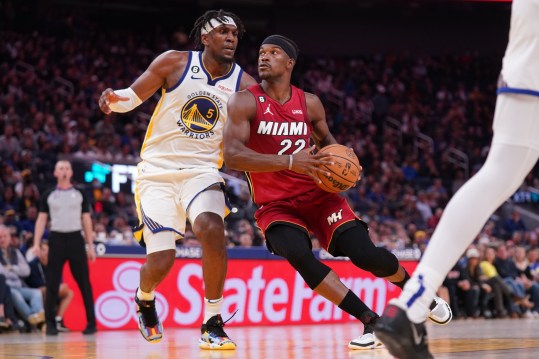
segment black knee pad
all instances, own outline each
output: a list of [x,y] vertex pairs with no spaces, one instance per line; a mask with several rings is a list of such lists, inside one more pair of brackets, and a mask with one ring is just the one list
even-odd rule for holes
[[352,226],[341,233],[336,233],[333,255],[338,256],[347,256],[356,266],[373,274],[378,277],[387,277],[393,275],[398,271],[399,263],[395,255],[386,249],[382,248],[376,247],[370,238],[367,229],[362,222],[356,221],[356,225]]
[[331,270],[329,267],[317,260],[311,251],[311,253],[305,255],[297,260],[293,263],[289,261],[302,277],[310,288],[314,289],[324,280]]
[[312,245],[310,239],[305,231],[297,227],[285,224],[275,224],[266,231],[266,244],[271,252],[277,255],[284,257],[300,274],[310,288],[314,289],[321,283],[331,270],[329,267],[317,260],[312,252]]

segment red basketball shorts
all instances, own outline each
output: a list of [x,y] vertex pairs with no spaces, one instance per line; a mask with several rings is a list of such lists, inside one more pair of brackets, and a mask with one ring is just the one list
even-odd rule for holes
[[305,229],[309,233],[313,233],[318,239],[323,249],[328,249],[334,233],[337,228],[358,218],[351,209],[345,199],[337,194],[327,192],[317,188],[292,198],[272,202],[262,206],[255,214],[255,218],[258,226],[264,234],[269,227],[277,222],[284,222],[294,224]]

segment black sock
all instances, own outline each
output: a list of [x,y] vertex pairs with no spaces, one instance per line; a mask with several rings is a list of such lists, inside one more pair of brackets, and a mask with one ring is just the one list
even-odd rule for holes
[[398,282],[391,282],[400,288],[403,289],[403,288],[405,284],[410,278],[410,276],[407,271],[403,267],[405,274],[405,275],[404,279]]
[[348,292],[338,307],[344,311],[352,315],[358,319],[363,322],[366,312],[371,312],[370,308],[350,290]]

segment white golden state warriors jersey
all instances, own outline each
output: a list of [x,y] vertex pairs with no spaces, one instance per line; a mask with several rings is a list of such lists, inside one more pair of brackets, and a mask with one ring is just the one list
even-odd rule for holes
[[223,162],[222,149],[222,143],[224,123],[227,118],[227,101],[234,92],[238,91],[243,71],[239,65],[234,64],[226,75],[214,79],[203,66],[201,52],[191,51],[189,55],[188,63],[182,76],[176,85],[168,89],[163,89],[162,96],[150,121],[141,151],[142,160],[152,165],[165,169],[202,168],[220,168]]
[[503,61],[502,76],[508,87],[513,88],[519,88],[539,91],[539,0],[513,0],[509,39],[509,43]]

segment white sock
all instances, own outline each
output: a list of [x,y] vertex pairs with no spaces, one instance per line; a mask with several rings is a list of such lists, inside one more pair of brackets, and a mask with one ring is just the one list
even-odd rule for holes
[[408,318],[415,323],[420,323],[425,321],[430,312],[430,307],[437,290],[445,278],[445,274],[438,273],[435,269],[426,267],[420,263],[409,280],[405,285],[401,294],[398,299],[393,300],[391,304],[397,305],[407,311]]
[[55,322],[56,320],[57,322],[62,320],[62,317],[60,316],[56,316],[55,318]]
[[204,298],[205,305],[205,309],[203,323],[204,324],[213,316],[221,314],[221,310],[223,301],[223,297],[216,299],[210,299]]
[[149,293],[144,292],[139,288],[138,287],[137,294],[137,298],[140,300],[146,301],[150,301],[154,300],[155,296],[155,292],[153,291]]

